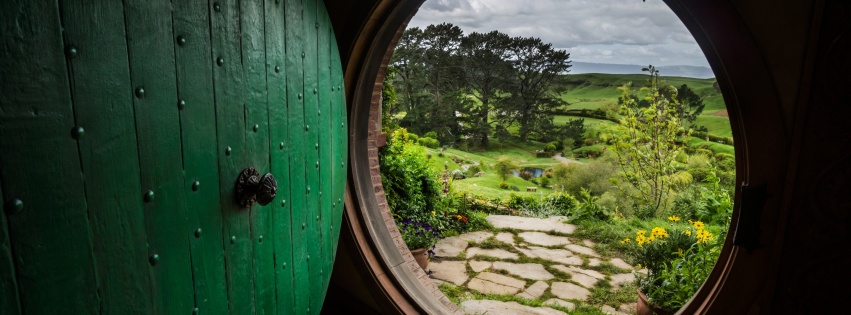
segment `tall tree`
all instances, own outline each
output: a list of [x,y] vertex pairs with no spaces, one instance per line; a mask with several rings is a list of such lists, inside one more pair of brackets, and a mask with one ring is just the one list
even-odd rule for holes
[[400,93],[399,104],[402,110],[406,111],[405,121],[422,121],[428,110],[425,105],[427,96],[425,93],[425,74],[427,67],[424,54],[425,50],[423,43],[424,38],[423,32],[420,28],[414,27],[406,30],[400,39],[395,49],[391,60],[391,64],[396,70],[395,76],[393,77],[395,86]]
[[678,114],[680,118],[680,123],[683,125],[687,124],[692,124],[696,120],[697,116],[701,114],[705,106],[701,97],[697,94],[684,83],[677,91],[677,99],[683,106]]
[[489,135],[492,129],[490,119],[491,109],[505,98],[505,90],[513,71],[512,64],[509,60],[511,39],[508,35],[497,31],[486,33],[472,33],[462,39],[459,52],[461,62],[464,72],[466,94],[478,100],[478,104],[473,106],[469,125],[467,129],[472,137],[477,140],[482,147],[487,147],[489,143]]
[[689,132],[683,130],[678,114],[682,109],[683,105],[677,101],[675,88],[659,80],[659,72],[652,65],[642,70],[649,72],[648,86],[640,89],[641,99],[648,100],[649,106],[640,106],[635,100],[634,93],[629,83],[617,89],[622,93],[623,103],[620,108],[621,124],[626,131],[617,138],[615,149],[621,167],[628,182],[637,189],[640,194],[643,205],[651,208],[654,214],[660,209],[665,207],[672,185],[672,177],[678,170],[671,166],[684,147],[678,137],[684,134],[688,137]]
[[460,117],[456,114],[466,103],[463,99],[463,92],[461,88],[463,81],[463,73],[458,57],[458,51],[464,32],[457,26],[447,23],[436,25],[429,25],[423,32],[424,59],[428,67],[425,73],[425,87],[429,94],[431,103],[424,120],[418,124],[425,123],[431,131],[435,131],[442,143],[454,142],[460,134]]
[[551,110],[566,103],[559,96],[560,81],[570,68],[569,53],[563,50],[554,49],[551,44],[542,42],[540,38],[524,37],[513,38],[510,47],[510,56],[514,69],[513,79],[507,90],[511,95],[503,108],[507,115],[501,115],[501,123],[508,125],[518,122],[520,141],[527,141],[531,133],[545,134],[551,131],[545,128],[554,126],[552,122],[553,116]]

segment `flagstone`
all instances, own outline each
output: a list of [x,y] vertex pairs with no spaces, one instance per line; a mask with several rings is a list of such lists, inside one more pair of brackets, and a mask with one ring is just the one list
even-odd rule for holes
[[542,303],[542,305],[546,306],[553,305],[562,307],[566,308],[570,310],[575,310],[575,304],[570,302],[566,301],[556,298],[551,298]]
[[554,282],[551,286],[550,292],[554,295],[560,298],[565,299],[585,300],[591,295],[589,290],[578,285],[572,283],[560,282]]
[[596,257],[600,257],[600,255],[593,250],[593,249],[579,245],[573,244],[564,247],[574,252],[587,255],[590,256]]
[[462,285],[467,281],[468,277],[466,272],[465,261],[434,261],[429,264],[429,268],[432,272],[430,276],[434,278],[452,283],[456,285]]
[[543,295],[545,291],[549,286],[546,282],[541,281],[537,281],[522,292],[516,296],[529,299],[536,299]]
[[566,237],[549,235],[545,233],[539,232],[522,232],[517,235],[525,240],[525,242],[537,245],[546,246],[555,246],[571,244],[570,240]]
[[506,315],[566,315],[566,313],[556,310],[550,308],[546,308],[526,306],[513,301],[509,302],[505,302],[492,300],[469,300],[461,303],[461,308],[468,314]]
[[436,244],[434,249],[435,257],[456,257],[467,248],[469,244],[467,241],[456,236],[454,237],[448,237],[441,240]]
[[480,243],[486,240],[492,236],[493,236],[493,233],[484,231],[479,231],[475,232],[472,232],[459,235],[458,238],[459,238],[466,241],[471,241],[476,243]]
[[630,265],[621,259],[619,258],[614,258],[608,261],[616,267],[624,269],[632,270],[633,268],[634,267]]
[[497,269],[504,270],[512,274],[526,279],[537,280],[548,280],[555,277],[545,269],[542,264],[530,263],[523,263],[521,264],[497,261],[493,263],[492,268]]
[[498,228],[508,228],[529,231],[540,231],[544,232],[553,231],[561,233],[570,234],[576,230],[576,226],[571,224],[561,223],[567,218],[559,216],[555,216],[545,219],[503,215],[490,215],[485,218],[495,227]]
[[626,283],[629,283],[634,281],[636,276],[632,273],[626,273],[622,274],[610,275],[610,281],[613,286],[617,288]]
[[469,264],[471,268],[474,272],[481,272],[491,267],[492,263],[488,261],[478,261],[474,260],[469,262]]
[[580,257],[576,256],[570,251],[562,249],[550,249],[539,247],[531,246],[528,248],[514,247],[519,251],[531,258],[539,258],[563,264],[572,265],[582,265],[583,261]]
[[501,249],[484,249],[476,247],[472,247],[467,250],[466,258],[472,258],[476,256],[486,256],[493,257],[501,259],[518,259],[518,255],[514,253]]
[[467,287],[485,294],[514,295],[525,287],[525,281],[501,275],[488,272],[482,272],[468,282]]
[[496,235],[495,239],[498,241],[508,244],[514,244],[514,234],[506,232],[501,232]]

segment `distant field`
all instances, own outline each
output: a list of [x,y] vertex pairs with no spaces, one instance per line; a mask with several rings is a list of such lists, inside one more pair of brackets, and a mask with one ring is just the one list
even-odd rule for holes
[[[563,87],[566,91],[561,94],[561,98],[569,103],[566,109],[596,109],[606,105],[615,105],[620,95],[616,88],[628,82],[632,82],[632,87],[636,89],[644,85],[648,76],[637,74],[578,74],[567,76],[567,83]],[[722,136],[731,136],[731,131],[728,118],[712,115],[726,109],[722,95],[716,91],[713,85],[716,79],[704,79],[677,77],[661,77],[668,84],[678,87],[685,84],[703,98],[705,106],[703,114],[698,118],[696,124],[706,126],[711,134]],[[563,124],[572,117],[566,116],[557,116],[555,120],[556,124]]]

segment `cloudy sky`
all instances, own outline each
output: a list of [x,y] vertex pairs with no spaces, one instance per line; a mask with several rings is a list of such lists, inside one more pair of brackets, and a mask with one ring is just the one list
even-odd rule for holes
[[571,60],[581,62],[667,66],[675,65],[708,66],[706,59],[691,35],[674,13],[660,0],[557,0],[426,0],[408,27],[418,26],[422,28],[431,24],[446,22],[458,25],[467,33],[497,30],[512,36],[532,36],[537,37],[571,53]]

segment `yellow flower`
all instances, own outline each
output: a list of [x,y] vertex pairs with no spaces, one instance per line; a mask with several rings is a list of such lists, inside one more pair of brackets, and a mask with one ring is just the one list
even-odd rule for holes
[[626,238],[621,241],[619,242],[622,244],[628,243],[630,242],[630,238]]
[[666,231],[662,228],[660,227],[656,227],[652,229],[651,234],[653,237],[662,238],[668,237],[668,235]]
[[680,217],[676,216],[669,216],[668,219],[669,221],[676,222],[680,221]]
[[705,243],[710,240],[714,237],[710,232],[702,229],[698,229],[696,236],[697,242],[698,244]]
[[693,221],[695,222],[690,222],[696,229],[700,230],[704,228],[706,226],[700,221]]
[[685,230],[683,231],[687,236],[691,236],[692,234],[691,230]]
[[638,230],[636,233],[637,236],[645,236],[646,232],[646,230]]
[[433,216],[435,216],[436,215],[435,211],[432,211],[431,214]]
[[637,264],[636,267],[636,268],[641,269],[642,267],[642,265],[641,264]]
[[635,240],[639,247],[646,243],[649,242],[647,239],[644,235],[637,235],[635,239]]
[[682,248],[678,248],[678,249],[677,253],[679,257],[683,257],[684,253]]

